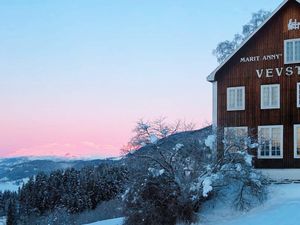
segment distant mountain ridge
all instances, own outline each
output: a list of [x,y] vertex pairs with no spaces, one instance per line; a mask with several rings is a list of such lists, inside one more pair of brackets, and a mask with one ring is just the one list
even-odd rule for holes
[[[0,190],[4,190],[8,189],[17,190],[18,186],[22,185],[22,183],[27,181],[29,177],[34,176],[40,172],[49,173],[55,170],[71,168],[80,169],[85,166],[97,166],[103,163],[124,165],[135,166],[140,166],[144,163],[135,161],[135,162],[130,161],[133,155],[146,154],[157,154],[157,153],[151,144],[141,148],[131,155],[117,158],[89,159],[72,159],[48,156],[44,157],[24,157],[4,158],[0,159]],[[212,134],[212,127],[210,126],[198,130],[181,132],[169,136],[158,141],[158,144],[162,147],[172,149],[178,143],[185,145],[193,140],[198,142],[204,146],[204,142],[207,137]]]
[[113,163],[116,161],[114,158],[86,160],[82,159],[73,159],[69,160],[64,158],[60,159],[55,157],[52,160],[51,157],[43,158],[33,157],[16,157],[14,158],[4,158],[0,160],[0,181],[13,181],[22,179],[30,177],[35,175],[40,172],[50,173],[52,171],[59,169],[63,169],[72,168],[79,169],[85,166],[94,166],[98,165],[102,163]]

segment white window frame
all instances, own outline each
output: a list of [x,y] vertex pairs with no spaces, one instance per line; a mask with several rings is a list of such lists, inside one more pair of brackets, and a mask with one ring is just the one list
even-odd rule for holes
[[297,129],[300,128],[300,124],[295,124],[294,127],[294,158],[299,159],[300,157],[300,155],[297,154],[298,136],[297,133]]
[[[261,89],[260,93],[261,97],[261,109],[280,109],[280,100],[281,102],[280,95],[280,84],[268,84],[266,85],[261,85]],[[269,88],[269,102],[273,101],[272,100],[272,92],[270,92],[270,91],[272,88],[273,87],[278,87],[278,104],[275,106],[269,106],[271,105],[267,106],[263,105],[263,97],[264,99],[263,93],[263,89],[264,87],[268,87]]]
[[[258,144],[259,142],[258,151],[258,159],[283,159],[283,129],[283,125],[269,125],[267,126],[258,126]],[[269,156],[262,156],[261,153],[261,138],[262,138],[260,134],[261,134],[261,129],[269,129],[271,130],[273,128],[280,128],[281,132],[280,145],[280,155],[278,156],[273,156],[271,155],[272,149],[271,150],[272,146],[270,143]]]
[[296,99],[297,102],[295,103],[297,104],[297,108],[300,108],[300,82],[298,82],[297,85],[297,91],[296,96],[297,94]]
[[[296,41],[300,41],[300,38],[296,38],[298,39],[290,39],[284,40],[284,64],[292,64],[299,63],[300,61],[300,60],[295,60],[295,43]],[[286,48],[288,42],[293,42],[293,61],[287,61],[287,46]]]
[[[239,86],[237,87],[228,87],[227,90],[227,111],[240,111],[245,110],[245,86]],[[235,105],[234,107],[230,107],[229,101],[230,103],[230,98],[229,94],[230,90],[235,90]],[[237,104],[237,90],[238,90],[241,89],[242,91],[242,106],[238,107],[236,106]]]

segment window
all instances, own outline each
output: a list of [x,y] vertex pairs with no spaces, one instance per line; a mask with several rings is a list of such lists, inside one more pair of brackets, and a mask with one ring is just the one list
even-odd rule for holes
[[278,125],[274,126],[259,126],[258,129],[258,138],[259,142],[258,153],[258,158],[283,158],[283,126],[281,125]]
[[280,85],[278,84],[274,84],[272,85],[261,85],[261,109],[279,109],[280,107]]
[[300,83],[297,83],[297,94],[296,98],[297,102],[297,107],[300,108]]
[[247,146],[248,131],[248,127],[225,127],[224,130],[224,141],[225,149],[228,147],[230,147],[230,151],[237,152],[235,151],[242,150],[239,148],[246,148]]
[[294,158],[300,158],[300,125],[294,125]]
[[227,88],[227,109],[228,111],[245,110],[245,87],[230,87],[232,88]]
[[284,63],[287,64],[297,63],[300,62],[300,39],[289,39],[284,41],[284,53],[285,51]]

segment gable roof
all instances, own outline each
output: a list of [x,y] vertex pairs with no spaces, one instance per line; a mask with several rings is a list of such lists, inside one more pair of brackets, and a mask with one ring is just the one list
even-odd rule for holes
[[[284,5],[288,2],[292,0],[284,0],[272,13],[255,31],[247,38],[241,43],[239,47],[224,60],[207,78],[207,81],[212,82],[216,81],[215,80],[215,76],[218,71],[236,54],[241,48],[243,48],[246,43],[269,21],[272,19],[275,14],[281,10]],[[299,3],[300,3],[300,0],[294,0]]]

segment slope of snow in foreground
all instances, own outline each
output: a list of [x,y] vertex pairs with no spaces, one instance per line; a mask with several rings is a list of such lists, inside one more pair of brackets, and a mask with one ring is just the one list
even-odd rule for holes
[[6,218],[4,217],[0,217],[0,225],[6,225]]
[[105,220],[93,223],[87,224],[85,225],[122,225],[123,219],[124,218],[114,218],[116,219]]
[[[200,214],[200,221],[199,225],[295,225],[300,224],[300,184],[286,184],[284,185],[272,185],[269,189],[269,193],[268,200],[262,205],[255,208],[248,212],[240,213],[237,212],[228,206],[225,202],[221,202],[220,204],[212,206],[204,207],[202,212]],[[107,220],[89,224],[87,225],[122,225],[123,218],[116,218],[118,219]]]
[[225,208],[219,207],[210,210],[206,209],[201,214],[200,221],[201,219],[200,225],[258,225],[293,225],[300,224],[300,215],[299,211],[300,207],[300,184],[288,184],[284,185],[272,185],[269,189],[269,193],[268,200],[262,205],[257,207],[246,213],[241,213],[239,214],[227,207]]

